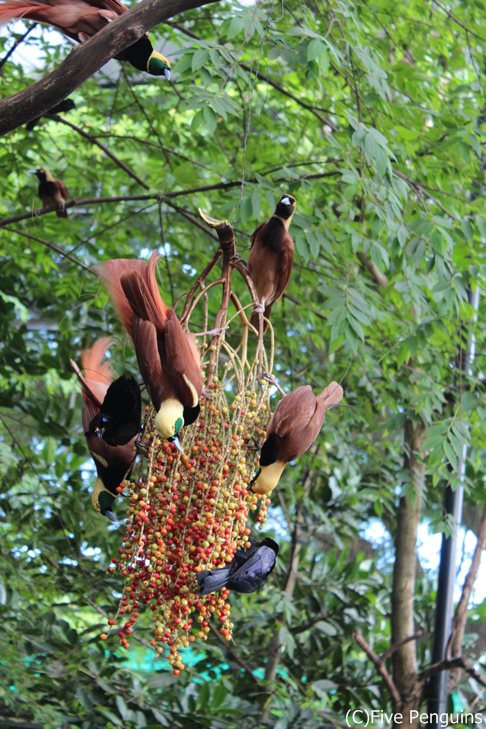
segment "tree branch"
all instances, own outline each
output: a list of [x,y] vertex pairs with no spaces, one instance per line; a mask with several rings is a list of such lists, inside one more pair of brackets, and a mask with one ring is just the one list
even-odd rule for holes
[[[482,553],[486,546],[486,504],[482,513],[477,540],[470,567],[464,582],[461,597],[456,607],[453,623],[451,641],[451,656],[456,657],[461,656],[465,630],[467,621],[467,610],[472,591],[478,574],[481,561]],[[463,666],[457,666],[451,672],[450,679],[450,684],[453,689],[459,682],[461,677]]]
[[425,683],[434,675],[441,671],[459,668],[464,670],[482,686],[486,687],[486,681],[473,666],[471,662],[464,658],[459,656],[432,664],[422,671],[419,676],[420,680]]
[[382,678],[391,695],[395,712],[398,711],[401,704],[401,696],[391,676],[385,666],[382,660],[374,651],[361,634],[354,631],[353,636],[358,644],[363,650],[375,666],[379,674]]
[[36,117],[46,113],[70,94],[109,60],[134,43],[152,27],[184,11],[206,5],[218,0],[143,0],[97,33],[88,41],[74,48],[64,61],[56,69],[43,79],[20,92],[0,102],[0,136],[17,128]]
[[[149,193],[145,194],[90,198],[85,198],[77,200],[71,200],[66,203],[66,208],[79,207],[87,205],[123,202],[128,201],[142,201],[146,200],[165,201],[181,196],[218,190],[225,190],[235,188],[241,186],[241,180],[223,182],[182,190],[163,193]],[[46,206],[46,207],[35,209],[28,212],[18,214],[0,220],[0,227],[1,227],[27,219],[41,216],[58,209],[57,206]],[[335,172],[315,173],[292,179],[292,183],[296,184],[310,180],[339,175],[338,171]],[[260,181],[255,178],[246,180],[246,184],[256,184]],[[276,178],[273,183],[287,182],[289,178]]]
[[14,43],[5,55],[0,61],[0,70],[4,66],[7,61],[14,52],[23,42],[34,29],[38,25],[35,23],[28,28],[26,32],[24,32],[22,36],[18,37]]
[[94,273],[90,268],[79,259],[68,252],[65,251],[60,247],[54,243],[30,234],[23,231],[11,228],[6,228],[6,230],[13,233],[27,238],[41,244],[75,264],[90,273]]
[[370,273],[373,277],[378,286],[382,287],[386,287],[388,284],[388,278],[383,274],[379,270],[374,262],[362,251],[358,251],[357,256],[360,261],[363,265]]

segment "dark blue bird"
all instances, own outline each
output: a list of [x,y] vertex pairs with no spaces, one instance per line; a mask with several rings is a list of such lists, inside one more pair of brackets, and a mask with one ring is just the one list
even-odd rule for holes
[[98,436],[113,446],[126,444],[141,431],[141,399],[140,388],[133,377],[122,375],[110,385],[107,391],[100,410],[91,421],[89,427],[89,432]]
[[277,543],[270,538],[266,538],[260,543],[253,542],[250,548],[238,550],[235,555],[232,562],[227,566],[219,569],[202,571],[196,575],[201,595],[206,595],[226,587],[239,593],[251,593],[262,588],[275,565],[279,547]]

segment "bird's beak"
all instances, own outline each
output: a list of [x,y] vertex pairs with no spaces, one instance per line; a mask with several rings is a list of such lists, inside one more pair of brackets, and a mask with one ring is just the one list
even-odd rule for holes
[[117,520],[116,516],[112,511],[108,510],[109,511],[105,511],[104,516],[105,516],[112,522],[117,522]]
[[183,448],[179,440],[178,436],[174,436],[171,440],[171,441],[175,446],[181,453],[185,453],[184,452]]
[[171,75],[171,71],[169,68],[165,68],[167,69],[164,69],[164,76],[168,82],[169,80],[170,82]]
[[290,199],[287,197],[283,197],[280,202],[285,205],[291,205]]
[[95,428],[95,433],[97,437],[102,438],[104,434],[105,430],[104,426],[103,428],[96,427],[98,428]]

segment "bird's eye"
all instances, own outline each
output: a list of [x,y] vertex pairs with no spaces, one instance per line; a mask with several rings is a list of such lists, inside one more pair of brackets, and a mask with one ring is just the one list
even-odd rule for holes
[[184,425],[184,421],[183,418],[178,418],[175,423],[175,433],[177,436],[180,430],[183,426]]

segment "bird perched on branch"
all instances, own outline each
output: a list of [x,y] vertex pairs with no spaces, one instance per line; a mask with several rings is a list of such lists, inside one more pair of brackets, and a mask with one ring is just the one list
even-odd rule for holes
[[239,593],[251,593],[261,588],[274,568],[279,548],[277,543],[270,538],[266,538],[260,543],[253,542],[249,549],[242,549],[237,551],[231,563],[227,567],[199,572],[196,576],[201,595],[206,595],[226,587]]
[[[117,0],[10,0],[0,2],[0,24],[16,18],[28,19],[54,26],[67,36],[81,43],[87,40],[109,23],[129,9]],[[137,69],[156,76],[163,75],[168,79],[170,78],[170,63],[163,55],[154,50],[148,36],[146,34],[115,57],[119,60],[127,61]]]
[[103,362],[103,358],[112,341],[110,337],[98,339],[92,347],[83,351],[81,356],[83,372],[80,371],[75,362],[71,359],[71,365],[81,383],[84,402],[82,421],[87,444],[96,466],[97,476],[92,495],[92,503],[95,509],[112,521],[117,521],[112,510],[118,487],[132,472],[136,455],[134,446],[136,437],[141,427],[141,403],[140,390],[134,378],[122,376],[113,382],[113,373],[108,361]]
[[252,314],[251,323],[258,329],[259,314],[263,313],[264,317],[269,318],[273,304],[282,296],[289,281],[294,258],[294,242],[288,231],[296,206],[296,201],[291,195],[283,195],[278,203],[274,213],[268,221],[260,225],[253,233],[250,253],[248,261],[248,271],[256,292],[259,301],[259,305]]
[[66,186],[62,180],[55,179],[49,171],[43,167],[34,172],[39,181],[38,194],[42,202],[43,206],[57,206],[56,216],[65,218],[69,216],[65,208],[68,198],[68,191]]
[[72,110],[76,107],[75,103],[71,98],[66,98],[58,104],[51,108],[48,112],[33,119],[26,124],[26,129],[29,131],[33,130],[41,120],[42,118],[49,117],[56,117],[56,115]]
[[267,438],[260,451],[260,468],[250,487],[253,492],[263,495],[269,494],[277,485],[286,464],[306,452],[314,442],[323,425],[326,411],[340,403],[343,396],[343,389],[337,382],[331,382],[321,393],[316,396],[309,385],[301,386],[283,398],[278,405],[266,431]]
[[203,387],[200,365],[200,355],[193,336],[182,327],[173,309],[167,306],[160,295],[155,276],[155,266],[161,255],[154,252],[148,262],[135,259],[115,259],[95,266],[95,270],[106,286],[122,323],[132,339],[143,380],[149,391],[153,405],[157,411],[155,425],[161,435],[173,442],[181,450],[178,435],[182,427],[192,423],[197,419],[200,409],[199,400]]

